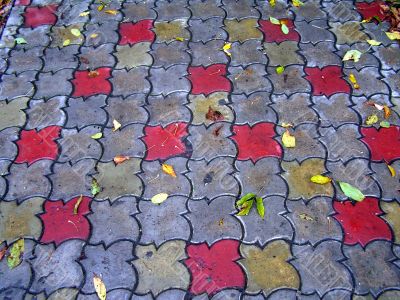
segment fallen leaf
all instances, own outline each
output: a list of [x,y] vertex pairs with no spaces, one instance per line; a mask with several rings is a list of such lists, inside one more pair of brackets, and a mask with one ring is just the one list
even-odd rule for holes
[[349,79],[355,89],[359,89],[360,87],[358,83],[357,82],[355,75],[352,73],[349,74]]
[[78,212],[79,206],[82,201],[83,197],[83,195],[81,194],[76,203],[74,207],[74,215],[78,214]]
[[225,53],[226,55],[231,56],[231,53],[227,50],[231,49],[231,45],[233,44],[230,43],[225,43],[222,49]]
[[383,106],[384,114],[384,118],[387,119],[390,117],[391,113],[391,112],[390,108],[386,105]]
[[105,5],[103,3],[101,4],[97,7],[98,12],[99,11],[102,11],[104,9]]
[[162,171],[167,174],[173,177],[177,177],[177,176],[174,170],[173,166],[169,165],[170,164],[163,163],[162,166]]
[[123,163],[125,161],[130,159],[130,157],[128,156],[122,155],[119,155],[115,156],[113,160],[116,165]]
[[381,42],[374,40],[366,40],[368,44],[372,45],[373,46],[377,46],[381,44]]
[[118,11],[116,10],[105,10],[104,12],[108,14],[115,15],[119,14],[118,13]]
[[373,105],[376,106],[374,107],[381,111],[382,110],[384,109],[384,106],[374,103]]
[[289,128],[293,127],[293,124],[291,123],[282,122],[281,126],[284,128]]
[[21,256],[23,255],[24,249],[24,239],[19,239],[11,246],[10,251],[7,257],[7,262],[9,269],[13,269],[19,265],[20,265],[22,261]]
[[6,247],[5,245],[0,251],[0,261],[3,259],[8,249],[7,245]]
[[93,281],[94,287],[98,297],[101,300],[106,300],[106,287],[104,283],[100,277],[95,274],[94,273]]
[[155,204],[159,204],[163,203],[167,199],[169,195],[166,193],[161,193],[157,194],[151,198],[151,202]]
[[275,7],[276,4],[276,0],[269,0],[269,3],[271,7]]
[[175,40],[182,42],[186,41],[185,40],[183,37],[176,37]]
[[209,106],[209,109],[205,116],[206,118],[207,119],[213,121],[219,121],[224,120],[224,117],[221,112],[218,111],[211,108],[211,106]]
[[310,178],[310,180],[311,182],[319,184],[326,184],[331,182],[332,180],[332,179],[326,176],[320,175],[315,175]]
[[63,45],[64,47],[70,45],[71,43],[70,39],[67,39],[63,41]]
[[341,189],[346,196],[356,201],[360,201],[364,200],[365,197],[361,191],[349,184],[348,183],[339,181],[338,183]]
[[264,218],[265,213],[265,209],[264,205],[263,200],[261,197],[257,197],[256,200],[256,205],[257,211],[261,218]]
[[372,125],[378,122],[379,120],[377,115],[375,114],[368,116],[365,123],[367,124],[365,125]]
[[355,60],[354,61],[354,62],[358,62],[362,54],[363,53],[357,50],[348,50],[344,56],[342,60],[343,61]]
[[17,37],[19,38],[15,38],[15,42],[18,44],[27,44],[27,41],[22,37]]
[[113,127],[112,131],[116,131],[121,128],[122,125],[118,121],[114,119],[113,122]]
[[304,5],[304,3],[299,0],[292,0],[292,2],[295,7],[299,7]]
[[313,221],[314,219],[307,214],[306,213],[302,213],[298,215],[300,216],[299,217],[304,220],[309,221]]
[[289,34],[289,29],[286,24],[282,23],[281,24],[281,30],[285,35]]
[[93,139],[98,139],[102,138],[103,134],[100,132],[95,134],[94,134],[90,137]]
[[386,34],[390,40],[400,40],[400,32],[396,31],[394,32],[386,32]]
[[396,172],[394,168],[390,165],[388,164],[386,164],[390,172],[391,176],[391,177],[395,177],[396,176]]
[[91,70],[93,71],[89,71],[88,76],[88,77],[92,78],[96,78],[99,74],[99,72],[95,70]]
[[276,68],[276,73],[279,75],[283,73],[285,69],[283,66],[279,66],[277,67]]
[[89,11],[85,11],[81,13],[78,15],[81,17],[83,17],[87,16],[91,13]]
[[101,189],[96,179],[94,178],[92,178],[91,191],[92,195],[95,196],[101,191]]
[[237,201],[236,202],[236,206],[239,208],[246,202],[254,198],[256,198],[256,195],[253,193],[248,193],[245,195]]
[[80,30],[75,28],[71,29],[70,31],[74,36],[79,37],[81,34]]
[[379,125],[381,126],[379,127],[388,128],[390,127],[390,123],[387,121],[381,121]]
[[96,33],[94,33],[90,35],[90,38],[94,39],[95,38],[99,35]]
[[213,130],[213,135],[215,136],[219,136],[220,132],[223,127],[223,125],[220,125],[220,126]]
[[235,215],[239,216],[247,216],[249,213],[254,203],[254,199],[253,199],[246,201],[241,207],[240,211]]
[[221,218],[219,221],[219,226],[223,226],[224,224],[224,218]]
[[283,133],[282,137],[282,141],[283,145],[287,148],[292,148],[296,146],[296,140],[294,136],[290,134],[289,130],[287,130]]
[[269,18],[271,23],[276,25],[280,25],[281,24],[279,20],[273,17],[271,17]]

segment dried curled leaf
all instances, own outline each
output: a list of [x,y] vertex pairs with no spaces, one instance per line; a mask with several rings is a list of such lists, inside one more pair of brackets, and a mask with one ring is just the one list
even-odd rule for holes
[[176,178],[177,176],[173,167],[174,166],[168,165],[170,164],[163,163],[162,166],[162,171],[167,174],[171,176]]
[[113,122],[113,127],[112,131],[116,131],[121,128],[122,125],[118,121],[114,119]]
[[21,258],[23,254],[25,245],[24,243],[24,239],[19,239],[11,246],[10,251],[7,257],[7,262],[9,269],[13,269],[19,265],[21,264],[22,260]]
[[81,204],[83,197],[83,195],[81,194],[74,206],[74,212],[73,210],[74,215],[78,214],[79,205]]
[[282,136],[282,141],[283,145],[287,148],[294,148],[296,145],[296,140],[294,136],[290,134],[289,130],[286,130]]
[[128,156],[122,155],[118,155],[114,157],[113,160],[116,165],[123,163],[125,161],[130,159],[130,157]]
[[96,33],[94,33],[90,35],[90,38],[94,39],[95,38],[99,35]]
[[313,221],[314,219],[312,217],[305,213],[301,213],[300,215],[299,213],[299,217],[304,220],[309,221]]
[[27,44],[27,41],[22,37],[17,37],[16,39],[15,37],[15,42],[18,44]]
[[103,134],[100,132],[95,134],[94,134],[90,137],[93,139],[98,139],[102,138]]
[[281,126],[284,128],[292,128],[294,125],[291,123],[282,122]]
[[207,120],[216,121],[220,121],[224,120],[224,117],[221,112],[218,111],[211,108],[213,107],[209,106],[209,109],[205,116]]
[[310,178],[310,180],[311,182],[319,184],[326,184],[331,182],[332,180],[331,178],[326,176],[320,175],[315,175]]
[[378,122],[379,120],[378,116],[375,114],[368,116],[366,120],[366,125],[372,125]]
[[98,297],[101,300],[106,300],[106,287],[104,283],[100,277],[95,274],[94,273],[93,281],[94,287]]
[[166,193],[161,193],[157,194],[151,198],[151,202],[155,204],[159,204],[163,203],[167,199],[169,195]]
[[354,60],[354,62],[358,62],[362,54],[363,53],[357,50],[348,50],[344,56],[342,60],[345,61]]
[[387,119],[390,117],[391,113],[391,112],[390,108],[386,105],[383,106],[384,114],[384,118]]
[[97,78],[95,77],[99,76],[99,72],[95,70],[91,70],[93,71],[89,71],[88,76],[90,78]]
[[264,218],[265,213],[265,209],[264,205],[263,200],[261,197],[257,197],[256,200],[256,205],[257,211],[261,218]]
[[360,201],[364,200],[365,196],[364,195],[360,190],[345,182],[343,182],[339,181],[338,183],[341,189],[346,196],[351,199],[356,201]]
[[91,13],[89,11],[85,11],[81,13],[78,15],[81,17],[83,17],[87,16]]
[[63,41],[63,45],[64,47],[70,45],[71,44],[71,40],[69,39],[67,39]]
[[396,176],[396,172],[394,168],[390,165],[388,164],[386,164],[388,168],[391,175],[391,177],[395,177]]
[[91,192],[94,197],[101,191],[101,189],[96,179],[94,178],[92,178],[91,188]]
[[275,7],[276,4],[276,0],[269,0],[269,3],[271,7]]
[[285,69],[283,66],[278,66],[276,69],[276,73],[279,75],[283,73]]

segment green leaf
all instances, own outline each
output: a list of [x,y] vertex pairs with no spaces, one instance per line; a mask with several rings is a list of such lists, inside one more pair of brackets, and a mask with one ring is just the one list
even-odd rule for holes
[[236,206],[239,207],[243,205],[243,204],[251,199],[256,197],[257,196],[253,193],[249,193],[245,195],[242,198],[236,202]]
[[279,75],[283,73],[285,69],[283,66],[278,66],[276,69],[276,73]]
[[381,121],[380,123],[380,127],[387,128],[391,127],[390,126],[390,123],[387,121]]
[[21,264],[22,260],[21,257],[24,251],[24,239],[20,239],[14,243],[10,249],[10,253],[7,258],[7,262],[8,266],[10,269],[14,269],[16,267]]
[[264,204],[263,203],[263,199],[261,197],[257,197],[256,199],[256,203],[257,211],[261,218],[264,218],[265,212]]
[[63,41],[63,45],[64,47],[70,45],[71,44],[71,40],[69,39],[67,39]]
[[18,44],[27,44],[27,41],[22,37],[17,37],[19,38],[15,38],[15,42]]
[[74,36],[79,37],[81,34],[80,30],[75,28],[71,29],[70,31]]
[[286,24],[281,24],[281,30],[285,35],[289,34],[289,29]]
[[354,61],[354,62],[358,62],[362,54],[363,53],[357,50],[350,50],[346,52],[342,60],[343,61],[355,60]]
[[235,215],[240,216],[247,216],[254,203],[254,199],[247,201],[243,204],[241,210]]
[[98,139],[102,138],[103,134],[100,132],[95,134],[94,134],[90,137],[93,139]]
[[348,183],[339,181],[338,183],[341,189],[346,196],[351,199],[356,201],[360,201],[364,200],[365,196],[364,195],[361,191],[349,184]]
[[151,202],[155,204],[159,204],[163,203],[167,199],[169,195],[166,193],[161,193],[157,194],[151,198]]
[[277,19],[273,17],[270,17],[270,21],[271,23],[276,25],[280,25],[280,21]]
[[101,190],[101,189],[96,179],[94,178],[92,178],[91,192],[93,196],[96,196]]

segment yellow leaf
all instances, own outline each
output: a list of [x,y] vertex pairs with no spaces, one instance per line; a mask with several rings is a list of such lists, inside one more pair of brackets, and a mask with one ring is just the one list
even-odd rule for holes
[[285,69],[283,66],[278,66],[276,69],[276,73],[279,75],[283,73]]
[[352,73],[349,74],[349,79],[355,89],[359,89],[360,87],[358,83],[357,82],[355,75]]
[[294,135],[293,137],[287,129],[284,134],[282,136],[282,141],[283,145],[287,148],[292,148],[296,146],[296,141]]
[[301,213],[300,215],[299,213],[299,217],[304,220],[309,221],[313,221],[314,219],[312,217],[305,213]]
[[116,165],[123,163],[125,161],[130,159],[130,157],[128,156],[122,155],[119,155],[115,156],[113,160]]
[[105,10],[104,12],[108,14],[115,15],[119,14],[118,13],[118,11],[116,10]]
[[391,112],[390,108],[386,105],[383,106],[384,114],[384,118],[387,119],[390,117],[391,113]]
[[358,62],[362,54],[363,53],[357,50],[350,50],[346,52],[342,60],[343,61],[355,60],[354,61],[354,62]]
[[182,37],[176,37],[175,39],[178,41],[182,42],[186,40]]
[[276,0],[269,0],[269,3],[271,7],[275,7],[276,4]]
[[293,127],[293,124],[284,122],[282,122],[281,126],[284,128],[288,128]]
[[94,39],[95,38],[99,35],[96,33],[94,33],[90,35],[90,38]]
[[104,9],[105,5],[104,4],[100,4],[97,8],[98,11],[102,11]]
[[88,11],[86,11],[81,13],[80,12],[79,16],[84,17],[89,15],[91,13]]
[[299,0],[292,0],[292,2],[295,7],[299,7],[304,5],[304,3]]
[[396,172],[394,168],[388,164],[386,164],[389,170],[392,177],[395,177],[396,176]]
[[377,46],[381,44],[381,42],[374,40],[366,40],[368,44],[372,45],[373,46]]
[[366,120],[366,125],[372,125],[378,122],[379,120],[377,116],[378,115],[373,114],[373,115],[368,116]]
[[169,175],[173,177],[177,177],[175,172],[173,166],[163,163],[162,166],[162,168],[163,172],[164,172]]
[[400,40],[400,32],[396,31],[394,32],[386,32],[386,34],[390,40]]
[[310,180],[311,182],[319,184],[326,184],[331,182],[332,180],[332,179],[326,176],[320,175],[315,175],[310,178]]
[[71,43],[70,39],[67,39],[63,41],[63,45],[64,47],[70,45]]
[[121,128],[122,125],[118,121],[114,119],[113,122],[113,126],[114,126],[112,130],[113,131],[115,131]]
[[99,299],[102,300],[106,300],[106,287],[101,278],[95,274],[93,278],[93,281],[94,287]]
[[98,133],[97,133],[91,136],[92,139],[99,139],[104,135],[100,132]]
[[78,212],[79,206],[82,201],[83,197],[83,195],[81,194],[76,203],[74,207],[74,214],[75,216]]
[[81,34],[80,30],[75,28],[71,29],[70,31],[74,36],[79,37]]
[[226,55],[231,56],[231,53],[227,50],[231,49],[231,45],[233,44],[230,43],[225,43],[222,49],[225,53]]
[[155,204],[159,204],[163,203],[167,199],[169,195],[166,193],[160,193],[156,195],[151,198],[151,202]]

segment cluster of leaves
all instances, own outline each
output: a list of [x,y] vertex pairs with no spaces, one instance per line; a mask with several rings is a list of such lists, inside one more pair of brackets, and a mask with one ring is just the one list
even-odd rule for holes
[[255,201],[256,205],[257,211],[261,218],[264,218],[265,212],[264,204],[263,201],[262,197],[257,197],[257,195],[253,193],[248,193],[236,202],[236,205],[239,210],[239,212],[235,215],[240,216],[247,216],[253,206],[253,205]]
[[400,0],[386,0],[386,4],[381,5],[382,10],[390,21],[391,25],[391,31],[394,32],[392,31],[400,32]]

